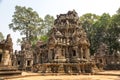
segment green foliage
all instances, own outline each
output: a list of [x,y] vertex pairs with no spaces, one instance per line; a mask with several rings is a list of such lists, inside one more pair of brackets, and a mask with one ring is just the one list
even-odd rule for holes
[[95,14],[89,13],[82,15],[80,18],[81,23],[83,27],[86,31],[88,34],[89,32],[90,31],[92,26],[99,18],[99,16]]
[[109,14],[103,13],[105,14],[101,15],[100,19],[97,21],[96,22],[93,26],[95,26],[95,35],[96,39],[102,42],[104,42],[104,37],[105,39],[107,32],[108,27],[109,29],[110,22],[110,18],[111,18]]
[[81,23],[83,27],[87,33],[91,46],[90,48],[91,54],[94,54],[95,53],[97,49],[100,44],[100,42],[102,42],[108,45],[109,46],[109,50],[110,54],[113,53],[114,50],[116,50],[120,49],[120,41],[119,43],[120,35],[120,16],[119,12],[120,13],[118,9],[118,13],[112,16],[112,17],[108,14],[107,13],[103,13],[101,16],[97,16],[97,15],[89,13],[85,14],[82,16],[80,18]]
[[80,21],[82,25],[82,26],[85,30],[86,32],[91,45],[90,50],[92,54],[95,52],[95,49],[94,44],[95,46],[94,42],[95,28],[96,27],[92,25],[94,25],[97,20],[98,22],[99,16],[98,15],[90,13],[86,13],[88,14],[85,14],[80,17]]
[[4,37],[1,31],[0,34],[0,40],[1,42],[4,38]]
[[108,44],[107,38],[108,32],[107,31],[109,27],[110,23],[110,20],[111,18],[109,14],[104,13],[100,16],[99,20],[94,23],[93,28],[94,26],[94,30],[95,36],[94,34],[93,39],[92,43],[93,41],[95,52],[96,50],[99,46],[101,41],[102,42]]
[[109,33],[108,38],[110,49],[111,55],[113,51],[115,51],[119,50],[120,52],[120,40],[119,42],[120,38],[120,14],[118,13],[114,15],[113,15],[111,19],[110,29],[109,27],[108,31],[108,35]]
[[[32,8],[28,8],[19,6],[17,6],[16,5],[15,10],[13,17],[12,22],[13,23],[9,24],[9,28],[13,30],[14,31],[19,31],[21,35],[25,35],[27,41],[28,41],[34,45],[39,39],[39,36],[42,36],[42,40],[43,38],[42,34],[43,35],[46,37],[45,39],[47,39],[47,34],[48,34],[50,29],[51,29],[51,25],[52,27],[54,22],[54,17],[49,15],[49,14],[44,17],[44,19],[40,18],[36,11],[32,11],[34,10]],[[20,43],[21,41],[22,40],[18,39],[17,43]]]
[[50,33],[48,32],[52,29],[51,28],[54,24],[54,17],[48,14],[44,17],[43,24],[44,28],[42,30],[43,35],[46,35]]
[[120,8],[116,11],[118,15],[119,13],[120,15]]
[[48,36],[46,35],[44,35],[40,37],[40,41],[41,39],[44,43],[45,42],[48,40]]
[[37,30],[41,30],[41,26],[43,21],[39,16],[35,10],[34,12],[32,8],[28,8],[19,6],[17,6],[16,5],[15,10],[13,17],[12,22],[13,23],[9,24],[9,28],[13,30],[14,31],[19,31],[21,35],[25,35],[27,40],[30,42],[34,39],[36,39],[36,38],[39,34],[41,32]]
[[17,39],[17,44],[20,45],[21,45],[21,41],[22,43],[21,39]]
[[97,49],[100,44],[100,42],[102,42],[108,45],[110,55],[111,53],[112,55],[113,51],[115,51],[120,50],[120,40],[119,42],[120,38],[120,8],[117,12],[117,14],[116,14],[111,17],[109,14],[105,13],[104,13],[100,16],[93,17],[93,15],[95,16],[94,14],[88,13],[80,17],[80,19],[82,23],[83,28],[84,28],[87,33],[88,37],[90,41],[91,46],[90,48],[91,54],[95,53]]

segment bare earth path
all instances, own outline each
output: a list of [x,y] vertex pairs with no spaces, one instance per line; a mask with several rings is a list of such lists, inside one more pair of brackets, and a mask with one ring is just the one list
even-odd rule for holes
[[[39,73],[31,73],[23,72],[22,74],[23,76],[28,75],[33,75],[31,76],[22,77],[20,78],[21,77],[17,78],[5,79],[8,80],[120,80],[120,71],[103,71],[105,72],[101,72],[96,75],[64,75],[54,76],[56,75],[52,76],[41,76],[37,74]],[[101,75],[98,75],[99,74]]]

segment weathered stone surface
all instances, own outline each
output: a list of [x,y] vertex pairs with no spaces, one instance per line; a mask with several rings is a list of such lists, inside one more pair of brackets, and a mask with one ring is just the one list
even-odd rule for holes
[[12,66],[12,60],[13,48],[12,37],[11,39],[10,34],[8,34],[6,40],[4,40],[1,42],[0,43],[0,77],[3,76],[16,75],[20,74],[19,75],[21,74],[21,72],[16,70],[18,69],[14,66]]
[[13,49],[13,45],[12,40],[10,34],[8,34],[6,40],[1,41],[0,44],[0,55],[1,55],[0,60],[0,62],[1,60],[0,65],[6,65],[11,66],[12,64],[11,60],[11,56]]
[[[56,73],[62,72],[69,73],[80,73],[89,72],[93,72],[93,66],[89,64],[93,64],[90,61],[90,54],[89,50],[90,44],[88,39],[86,33],[80,24],[78,15],[75,10],[72,11],[68,11],[68,13],[64,14],[57,15],[57,19],[54,22],[54,26],[51,30],[51,31],[46,47],[47,51],[48,50],[47,54],[48,54],[46,59],[44,60],[48,59],[47,63],[44,62],[41,66],[45,66],[44,69],[41,70],[44,72],[50,72],[46,70],[49,68],[51,68],[51,72]],[[42,55],[46,53],[41,53]],[[39,49],[43,49],[42,47]],[[43,56],[42,56],[40,57],[45,57]]]
[[[59,61],[61,58],[61,57],[69,61],[73,62],[76,61],[75,62],[79,60],[80,59],[84,59],[89,60],[90,56],[89,49],[90,44],[87,38],[87,36],[84,30],[80,24],[78,15],[75,10],[71,11],[67,11],[69,12],[67,14],[63,14],[57,15],[57,19],[54,22],[54,26],[51,32],[51,34],[48,41],[48,48],[49,50],[48,55],[52,55],[50,57],[48,56],[49,61],[53,61],[58,59]],[[53,56],[53,59],[49,58],[52,56]],[[73,58],[74,60],[72,60]]]
[[31,47],[31,44],[23,38],[23,41],[21,47],[21,51],[16,52],[18,51],[14,52],[17,54],[13,55],[16,57],[16,62],[14,63],[17,63],[17,66],[19,70],[26,70],[31,71],[31,70],[33,63],[33,59],[34,61],[33,56],[33,51]]
[[29,63],[25,61],[31,60],[32,62],[30,66],[29,67],[31,67],[31,70],[36,72],[39,70],[44,73],[47,72],[57,73],[61,72],[70,73],[80,73],[89,72],[93,72],[93,65],[92,60],[90,63],[90,54],[89,50],[90,44],[85,31],[82,27],[80,23],[78,15],[74,9],[73,11],[69,11],[65,14],[63,14],[57,15],[57,19],[55,19],[54,24],[50,32],[51,32],[49,35],[48,41],[45,43],[41,41],[38,41],[33,51],[31,48],[31,45],[24,39],[23,38],[23,43],[21,46],[21,51],[19,51],[19,54],[15,54],[16,56],[16,60],[19,65],[18,65],[22,70],[26,70],[27,66],[25,65]]

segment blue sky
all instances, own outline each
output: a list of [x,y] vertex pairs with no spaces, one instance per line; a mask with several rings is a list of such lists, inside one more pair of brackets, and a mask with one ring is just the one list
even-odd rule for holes
[[17,46],[16,42],[17,38],[19,38],[20,37],[19,32],[13,32],[13,31],[9,29],[8,25],[10,24],[12,19],[12,15],[14,14],[15,8],[16,5],[29,7],[33,8],[33,10],[37,11],[39,15],[39,16],[43,18],[46,14],[49,14],[55,17],[56,15],[61,13],[65,13],[69,10],[71,10],[75,9],[76,11],[79,15],[80,17],[82,14],[89,13],[94,13],[100,15],[105,12],[105,13],[109,13],[111,15],[115,14],[117,10],[120,6],[120,0],[0,0],[0,32],[2,32],[6,39],[6,35],[10,33],[12,38],[13,38],[14,46],[14,51],[15,49],[19,50],[20,48],[21,47]]

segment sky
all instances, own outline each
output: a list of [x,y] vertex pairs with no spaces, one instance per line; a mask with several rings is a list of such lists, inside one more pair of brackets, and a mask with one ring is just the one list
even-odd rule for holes
[[78,14],[80,16],[87,13],[93,13],[98,15],[102,15],[104,13],[109,13],[111,15],[115,14],[118,9],[119,7],[120,9],[120,0],[0,0],[0,33],[1,31],[6,39],[7,34],[11,34],[12,39],[14,44],[13,46],[14,50],[20,50],[20,46],[16,44],[17,39],[21,37],[19,33],[20,32],[13,32],[11,29],[10,30],[8,25],[11,23],[12,19],[12,15],[13,15],[15,11],[15,7],[16,5],[21,6],[31,7],[32,9],[38,13],[40,17],[45,18],[43,17],[47,14],[53,15],[52,16],[56,17],[56,15],[58,15],[62,13],[66,13],[70,10],[73,10],[74,9]]

